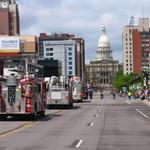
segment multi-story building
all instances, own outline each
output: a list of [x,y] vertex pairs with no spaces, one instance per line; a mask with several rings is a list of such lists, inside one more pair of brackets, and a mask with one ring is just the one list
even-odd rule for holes
[[38,44],[39,42],[38,49],[39,49],[38,54],[39,60],[59,60],[62,64],[62,71],[61,75],[68,76],[76,75],[80,77],[84,80],[84,75],[85,61],[85,57],[84,42],[83,38],[79,38],[74,36],[76,35],[68,34],[59,34],[55,33],[55,34],[48,35],[42,32],[38,38]]
[[18,5],[17,5],[15,0],[0,0],[0,35],[19,35],[20,33],[20,27],[19,14]]
[[45,41],[43,42],[44,50],[44,59],[56,60],[60,60],[62,64],[62,75],[65,76],[71,76],[76,74],[76,67],[75,62],[76,62],[75,60],[77,56],[76,55],[75,49],[76,49],[75,41],[73,40],[64,40],[60,41]]
[[123,68],[124,74],[137,73],[141,73],[144,68],[148,68],[150,63],[149,57],[150,51],[150,34],[149,23],[149,19],[147,18],[139,18],[139,22],[137,26],[136,26],[133,24],[128,25],[124,27],[123,32],[123,39],[122,37],[123,43]]
[[[19,16],[18,5],[17,5],[15,0],[0,0],[0,35],[19,35],[20,33],[20,25]],[[3,67],[4,61],[2,60],[0,60],[0,75],[3,75]]]
[[96,60],[90,61],[90,64],[86,65],[86,73],[90,81],[93,85],[93,86],[101,88],[104,87],[108,87],[112,86],[112,82],[113,78],[118,70],[119,70],[119,62],[117,60],[113,60],[111,47],[110,44],[108,37],[106,34],[106,30],[104,25],[102,28],[102,34],[99,39],[98,44],[98,46],[96,52]]
[[[25,59],[28,59],[28,62],[31,63],[35,64],[37,67],[38,65],[36,65],[37,62],[37,40],[36,36],[29,35],[27,36],[6,36],[2,35],[1,37],[0,35],[0,64],[4,64],[5,70],[11,69],[14,68],[19,69],[23,69],[22,67]],[[0,70],[1,75],[5,75],[7,71],[6,72],[4,71],[3,73],[3,67],[1,67]]]

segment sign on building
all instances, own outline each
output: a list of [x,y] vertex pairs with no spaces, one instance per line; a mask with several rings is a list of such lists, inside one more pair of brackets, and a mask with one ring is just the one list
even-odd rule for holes
[[15,37],[0,37],[0,56],[14,56],[14,55],[19,53],[20,51],[20,45],[19,38]]

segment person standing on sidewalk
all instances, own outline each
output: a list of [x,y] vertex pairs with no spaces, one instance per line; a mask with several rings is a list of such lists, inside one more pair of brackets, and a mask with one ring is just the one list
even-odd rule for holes
[[128,95],[128,99],[131,100],[131,92],[129,90]]
[[88,94],[91,100],[93,97],[93,90],[94,89],[90,88],[89,87]]

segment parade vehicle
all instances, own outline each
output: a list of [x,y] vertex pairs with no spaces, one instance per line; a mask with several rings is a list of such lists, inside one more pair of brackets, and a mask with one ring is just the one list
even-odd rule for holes
[[12,75],[9,75],[5,82],[0,81],[0,119],[7,119],[8,116],[19,116],[24,115],[32,117],[36,118],[35,117],[38,115],[44,116],[45,115],[46,101],[46,87],[45,83],[43,79],[34,79],[34,77],[30,77],[27,73],[23,78],[19,78],[19,80],[14,74],[10,74]]
[[71,77],[72,87],[73,101],[76,102],[82,102],[84,97],[83,86],[81,81],[79,77],[75,76],[72,76],[74,77]]
[[54,76],[52,76],[47,84],[48,84],[47,93],[47,107],[50,108],[52,106],[68,106],[66,107],[71,108],[73,105],[72,92],[72,88],[71,84],[70,79],[66,80],[67,79],[63,76],[58,77]]

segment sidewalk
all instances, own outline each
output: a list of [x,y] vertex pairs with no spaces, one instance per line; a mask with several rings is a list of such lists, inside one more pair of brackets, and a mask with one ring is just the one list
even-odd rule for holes
[[150,106],[150,100],[146,100],[148,99],[141,101],[142,102],[147,105]]

